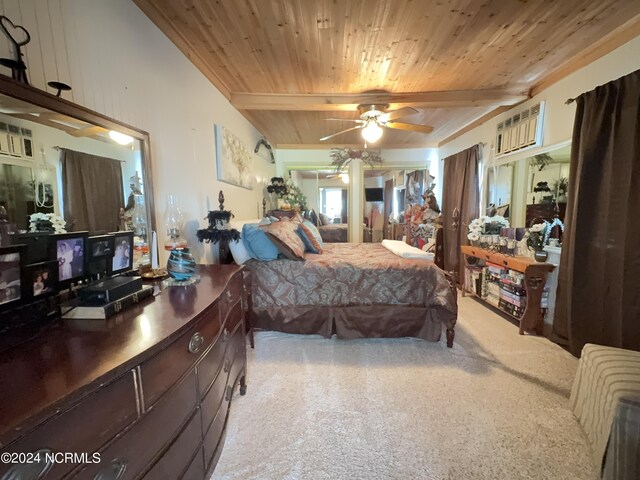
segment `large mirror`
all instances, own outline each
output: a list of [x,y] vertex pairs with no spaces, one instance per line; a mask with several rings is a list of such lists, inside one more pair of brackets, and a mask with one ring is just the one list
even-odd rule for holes
[[511,206],[512,200],[512,189],[514,177],[514,170],[512,162],[495,166],[489,166],[486,172],[487,179],[485,184],[486,186],[485,194],[487,214],[495,214],[500,215],[508,219],[512,216]]
[[4,77],[0,77],[0,206],[4,207],[9,221],[19,231],[28,231],[31,217],[34,213],[55,214],[65,219],[67,231],[111,232],[121,230],[135,230],[138,245],[146,245],[149,240],[149,232],[155,228],[149,154],[149,138],[147,133],[116,121],[40,90]]

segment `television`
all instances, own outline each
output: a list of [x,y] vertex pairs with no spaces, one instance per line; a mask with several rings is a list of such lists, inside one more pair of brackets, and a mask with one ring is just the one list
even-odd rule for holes
[[365,202],[382,202],[384,199],[384,188],[365,188]]
[[62,234],[54,234],[50,236],[50,247],[53,258],[57,259],[58,267],[58,284],[60,289],[64,289],[72,283],[83,279],[85,275],[86,257],[86,243],[88,232],[74,232]]
[[112,233],[115,238],[115,243],[112,260],[110,274],[114,274],[123,273],[133,269],[133,263],[134,233],[131,231],[121,231]]

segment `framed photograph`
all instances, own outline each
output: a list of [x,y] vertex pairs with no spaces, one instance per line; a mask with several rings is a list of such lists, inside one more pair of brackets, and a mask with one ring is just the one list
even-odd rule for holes
[[113,234],[109,234],[107,235],[101,235],[88,237],[87,242],[87,261],[104,258],[110,258],[114,256],[115,238]]
[[228,130],[224,127],[216,124],[215,127],[216,151],[217,175],[218,180],[233,185],[242,187],[251,190],[253,189],[252,180],[250,172],[252,163],[252,151],[242,142]]
[[22,278],[24,286],[24,295],[26,299],[37,299],[46,297],[57,293],[59,289],[58,284],[58,262],[55,260],[28,265],[23,268],[23,274]]
[[23,300],[24,293],[22,279],[22,267],[26,253],[26,246],[20,245],[0,248],[0,310],[4,310],[12,307],[19,303]]
[[122,232],[116,232],[112,234],[115,240],[114,252],[110,272],[112,274],[122,273],[131,270],[133,266],[133,246],[134,232],[130,231],[124,231]]
[[75,281],[79,281],[85,276],[86,248],[88,232],[74,232],[62,234],[55,234],[50,236],[50,247],[53,258],[57,259],[58,267],[58,280],[60,289],[65,288]]

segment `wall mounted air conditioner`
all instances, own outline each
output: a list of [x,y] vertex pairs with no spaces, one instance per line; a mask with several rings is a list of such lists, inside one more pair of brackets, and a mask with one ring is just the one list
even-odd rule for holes
[[495,154],[496,158],[524,149],[542,145],[544,102],[541,102],[508,118],[497,125],[495,145]]

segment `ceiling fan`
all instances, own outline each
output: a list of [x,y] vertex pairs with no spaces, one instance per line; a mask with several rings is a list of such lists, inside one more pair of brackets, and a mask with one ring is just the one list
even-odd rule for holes
[[430,126],[399,122],[393,120],[416,113],[419,111],[411,107],[405,107],[397,110],[387,111],[389,104],[363,104],[358,106],[357,109],[360,119],[355,120],[347,119],[330,118],[325,120],[336,121],[345,121],[358,123],[358,125],[321,138],[320,141],[324,141],[339,135],[352,131],[360,129],[363,137],[367,143],[376,143],[382,136],[383,132],[383,128],[389,128],[422,133],[429,133],[433,131],[433,127]]

